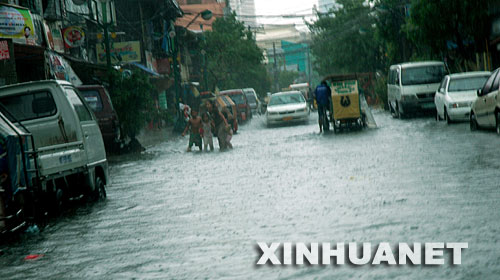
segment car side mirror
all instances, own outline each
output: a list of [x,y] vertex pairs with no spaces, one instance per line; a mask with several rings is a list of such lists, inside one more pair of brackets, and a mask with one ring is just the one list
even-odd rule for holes
[[477,96],[481,96],[482,94],[482,89],[478,89],[477,92]]

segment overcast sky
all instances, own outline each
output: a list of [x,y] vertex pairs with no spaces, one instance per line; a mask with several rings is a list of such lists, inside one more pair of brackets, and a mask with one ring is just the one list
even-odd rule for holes
[[[313,5],[318,5],[318,0],[254,0],[256,8],[256,14],[259,15],[299,14],[307,15],[312,14]],[[293,23],[300,24],[301,28],[304,21],[300,18],[292,18],[294,19],[286,18],[268,18],[258,17],[258,22],[262,24],[282,24]]]

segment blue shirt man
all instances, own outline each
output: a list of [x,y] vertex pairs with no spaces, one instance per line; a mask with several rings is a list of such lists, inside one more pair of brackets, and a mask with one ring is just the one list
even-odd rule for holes
[[324,126],[325,130],[329,130],[329,126],[328,119],[326,115],[326,111],[327,111],[330,105],[331,101],[331,90],[329,86],[327,85],[326,81],[322,81],[320,85],[315,89],[315,97],[318,107],[318,112],[319,120],[318,120],[320,128],[320,133],[323,132],[323,128]]

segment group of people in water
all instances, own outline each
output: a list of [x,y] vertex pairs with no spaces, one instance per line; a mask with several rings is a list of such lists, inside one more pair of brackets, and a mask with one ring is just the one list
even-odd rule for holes
[[[214,134],[217,137],[219,145],[221,151],[233,148],[231,141],[233,133],[232,127],[229,122],[233,117],[228,110],[220,111],[213,100],[206,100],[204,104],[204,110],[192,109],[190,117],[182,136],[185,136],[188,131],[190,132],[189,142],[187,150],[188,152],[192,151],[193,145],[198,146],[199,150],[207,151],[210,146],[210,152],[214,150],[213,138]],[[202,111],[201,116],[198,114]]]

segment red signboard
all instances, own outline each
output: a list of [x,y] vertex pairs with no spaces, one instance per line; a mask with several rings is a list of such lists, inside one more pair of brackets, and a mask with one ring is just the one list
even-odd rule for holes
[[0,60],[6,60],[10,59],[10,55],[9,51],[8,42],[6,41],[0,41]]

